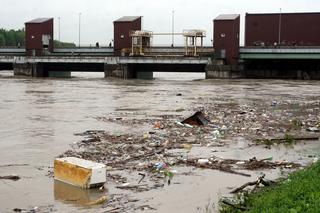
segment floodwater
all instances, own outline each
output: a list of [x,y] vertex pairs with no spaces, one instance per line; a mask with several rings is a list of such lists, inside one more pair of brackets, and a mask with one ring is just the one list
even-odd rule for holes
[[[76,189],[68,189],[54,182],[52,177],[48,177],[47,172],[52,169],[54,158],[69,149],[72,144],[80,140],[74,133],[82,132],[93,129],[119,132],[134,131],[142,131],[126,126],[122,126],[103,122],[95,118],[120,112],[139,117],[148,117],[164,114],[177,114],[176,110],[182,108],[194,108],[201,107],[197,102],[197,98],[222,98],[231,99],[238,104],[245,104],[249,102],[262,101],[269,103],[273,100],[295,100],[301,102],[312,100],[318,100],[320,96],[320,84],[316,81],[251,80],[204,80],[204,74],[177,74],[155,73],[155,80],[105,80],[102,73],[89,74],[79,73],[74,77],[69,79],[38,79],[15,77],[8,71],[0,71],[0,176],[16,174],[22,177],[19,181],[0,180],[0,212],[10,212],[15,208],[29,209],[35,207],[49,206],[59,212],[99,212],[104,210],[98,209],[88,209],[83,207],[81,202],[76,203],[69,200],[65,196],[76,194],[84,203],[100,196],[96,191],[89,192]],[[214,171],[194,169],[191,176],[177,176],[171,186],[150,191],[143,194],[136,194],[137,198],[143,198],[159,212],[206,212],[206,206],[212,206],[218,199],[229,191],[228,187],[234,187],[255,179],[260,174],[252,172],[254,177],[250,178]],[[296,147],[289,152],[285,149],[273,149],[269,150],[254,148],[242,149],[246,145],[239,139],[234,146],[226,147],[220,155],[226,157],[243,158],[247,159],[253,156],[269,157],[270,155],[277,159],[292,159],[299,158],[303,160],[311,153],[319,153],[320,147],[319,143],[306,144]],[[275,177],[278,175],[277,171],[272,171],[269,176]],[[177,93],[183,94],[182,98],[177,99]]]

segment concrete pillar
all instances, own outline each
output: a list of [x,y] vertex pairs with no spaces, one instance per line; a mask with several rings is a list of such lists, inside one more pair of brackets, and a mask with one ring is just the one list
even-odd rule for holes
[[17,76],[32,76],[32,65],[28,63],[14,63],[13,66],[14,75]]
[[228,65],[207,65],[206,68],[206,79],[230,79],[232,76],[232,67]]
[[115,65],[109,64],[105,64],[104,70],[105,69],[104,74],[105,72],[105,78],[109,78],[110,77],[114,78],[129,79],[153,79],[153,72],[140,72],[135,70],[134,65],[130,64],[119,64]]
[[113,65],[105,64],[105,78],[111,77],[124,79],[128,79],[135,78],[134,72],[131,65],[125,64],[121,64]]
[[14,71],[14,75],[17,76],[22,76],[39,77],[48,77],[48,72],[44,70],[43,65],[44,64],[38,63],[14,63],[13,65]]

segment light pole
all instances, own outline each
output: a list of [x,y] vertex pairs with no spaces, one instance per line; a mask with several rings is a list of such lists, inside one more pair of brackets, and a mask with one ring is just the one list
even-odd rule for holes
[[282,23],[282,10],[280,7],[279,20],[279,25],[278,40],[278,44],[280,47],[281,43],[281,37]]
[[172,47],[174,47],[174,15],[175,11],[173,9],[172,14]]
[[58,25],[59,35],[58,33],[59,42],[61,42],[60,33],[61,32],[60,29],[60,17],[58,17]]
[[81,34],[81,13],[79,13],[79,30],[78,34],[79,38],[78,47],[80,48]]

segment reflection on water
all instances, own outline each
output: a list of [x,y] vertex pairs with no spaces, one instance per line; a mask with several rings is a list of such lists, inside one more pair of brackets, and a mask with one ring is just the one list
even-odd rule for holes
[[55,180],[54,183],[54,198],[56,201],[74,205],[80,207],[85,206],[101,197],[101,191],[100,193],[98,189],[82,189],[78,187]]

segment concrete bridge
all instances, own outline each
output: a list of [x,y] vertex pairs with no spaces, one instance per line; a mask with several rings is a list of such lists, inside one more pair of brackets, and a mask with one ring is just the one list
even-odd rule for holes
[[0,69],[13,69],[15,75],[21,75],[37,77],[46,77],[50,76],[50,72],[60,73],[77,72],[104,72],[106,77],[133,78],[152,78],[154,72],[207,72],[206,67],[212,63],[211,58],[209,57],[194,57],[172,56],[127,57],[103,56],[68,56],[70,55],[60,56],[55,55],[38,57],[26,56],[17,56],[7,55],[5,56],[0,56]]
[[198,53],[202,56],[192,57],[188,57],[184,56],[185,47],[153,47],[149,49],[148,56],[137,56],[131,57],[127,56],[123,57],[118,56],[114,56],[113,48],[95,48],[83,47],[81,48],[56,48],[50,53],[40,56],[27,56],[25,48],[0,48],[0,70],[14,70],[14,75],[23,75],[37,77],[47,77],[54,73],[59,73],[58,76],[68,76],[70,72],[105,72],[105,77],[134,78],[153,78],[153,72],[206,72],[206,66],[212,63],[210,56],[213,51],[213,47],[203,47]]
[[114,56],[113,48],[87,48],[77,48],[55,49],[52,53],[41,56],[27,56],[24,48],[0,48],[0,70],[14,70],[15,75],[24,75],[36,77],[44,77],[51,76],[50,73],[60,73],[57,75],[67,76],[66,73],[75,72],[104,72],[106,77],[133,78],[152,78],[154,72],[206,72],[206,78],[225,78],[240,77],[277,78],[282,75],[285,78],[312,79],[320,79],[320,47],[240,47],[239,54],[239,63],[236,65],[226,65],[223,58],[215,58],[214,51],[211,47],[204,47],[200,56],[196,57],[189,57],[183,56],[184,48],[180,47],[173,48],[169,47],[153,47],[150,51],[148,56],[142,56],[126,57]]

